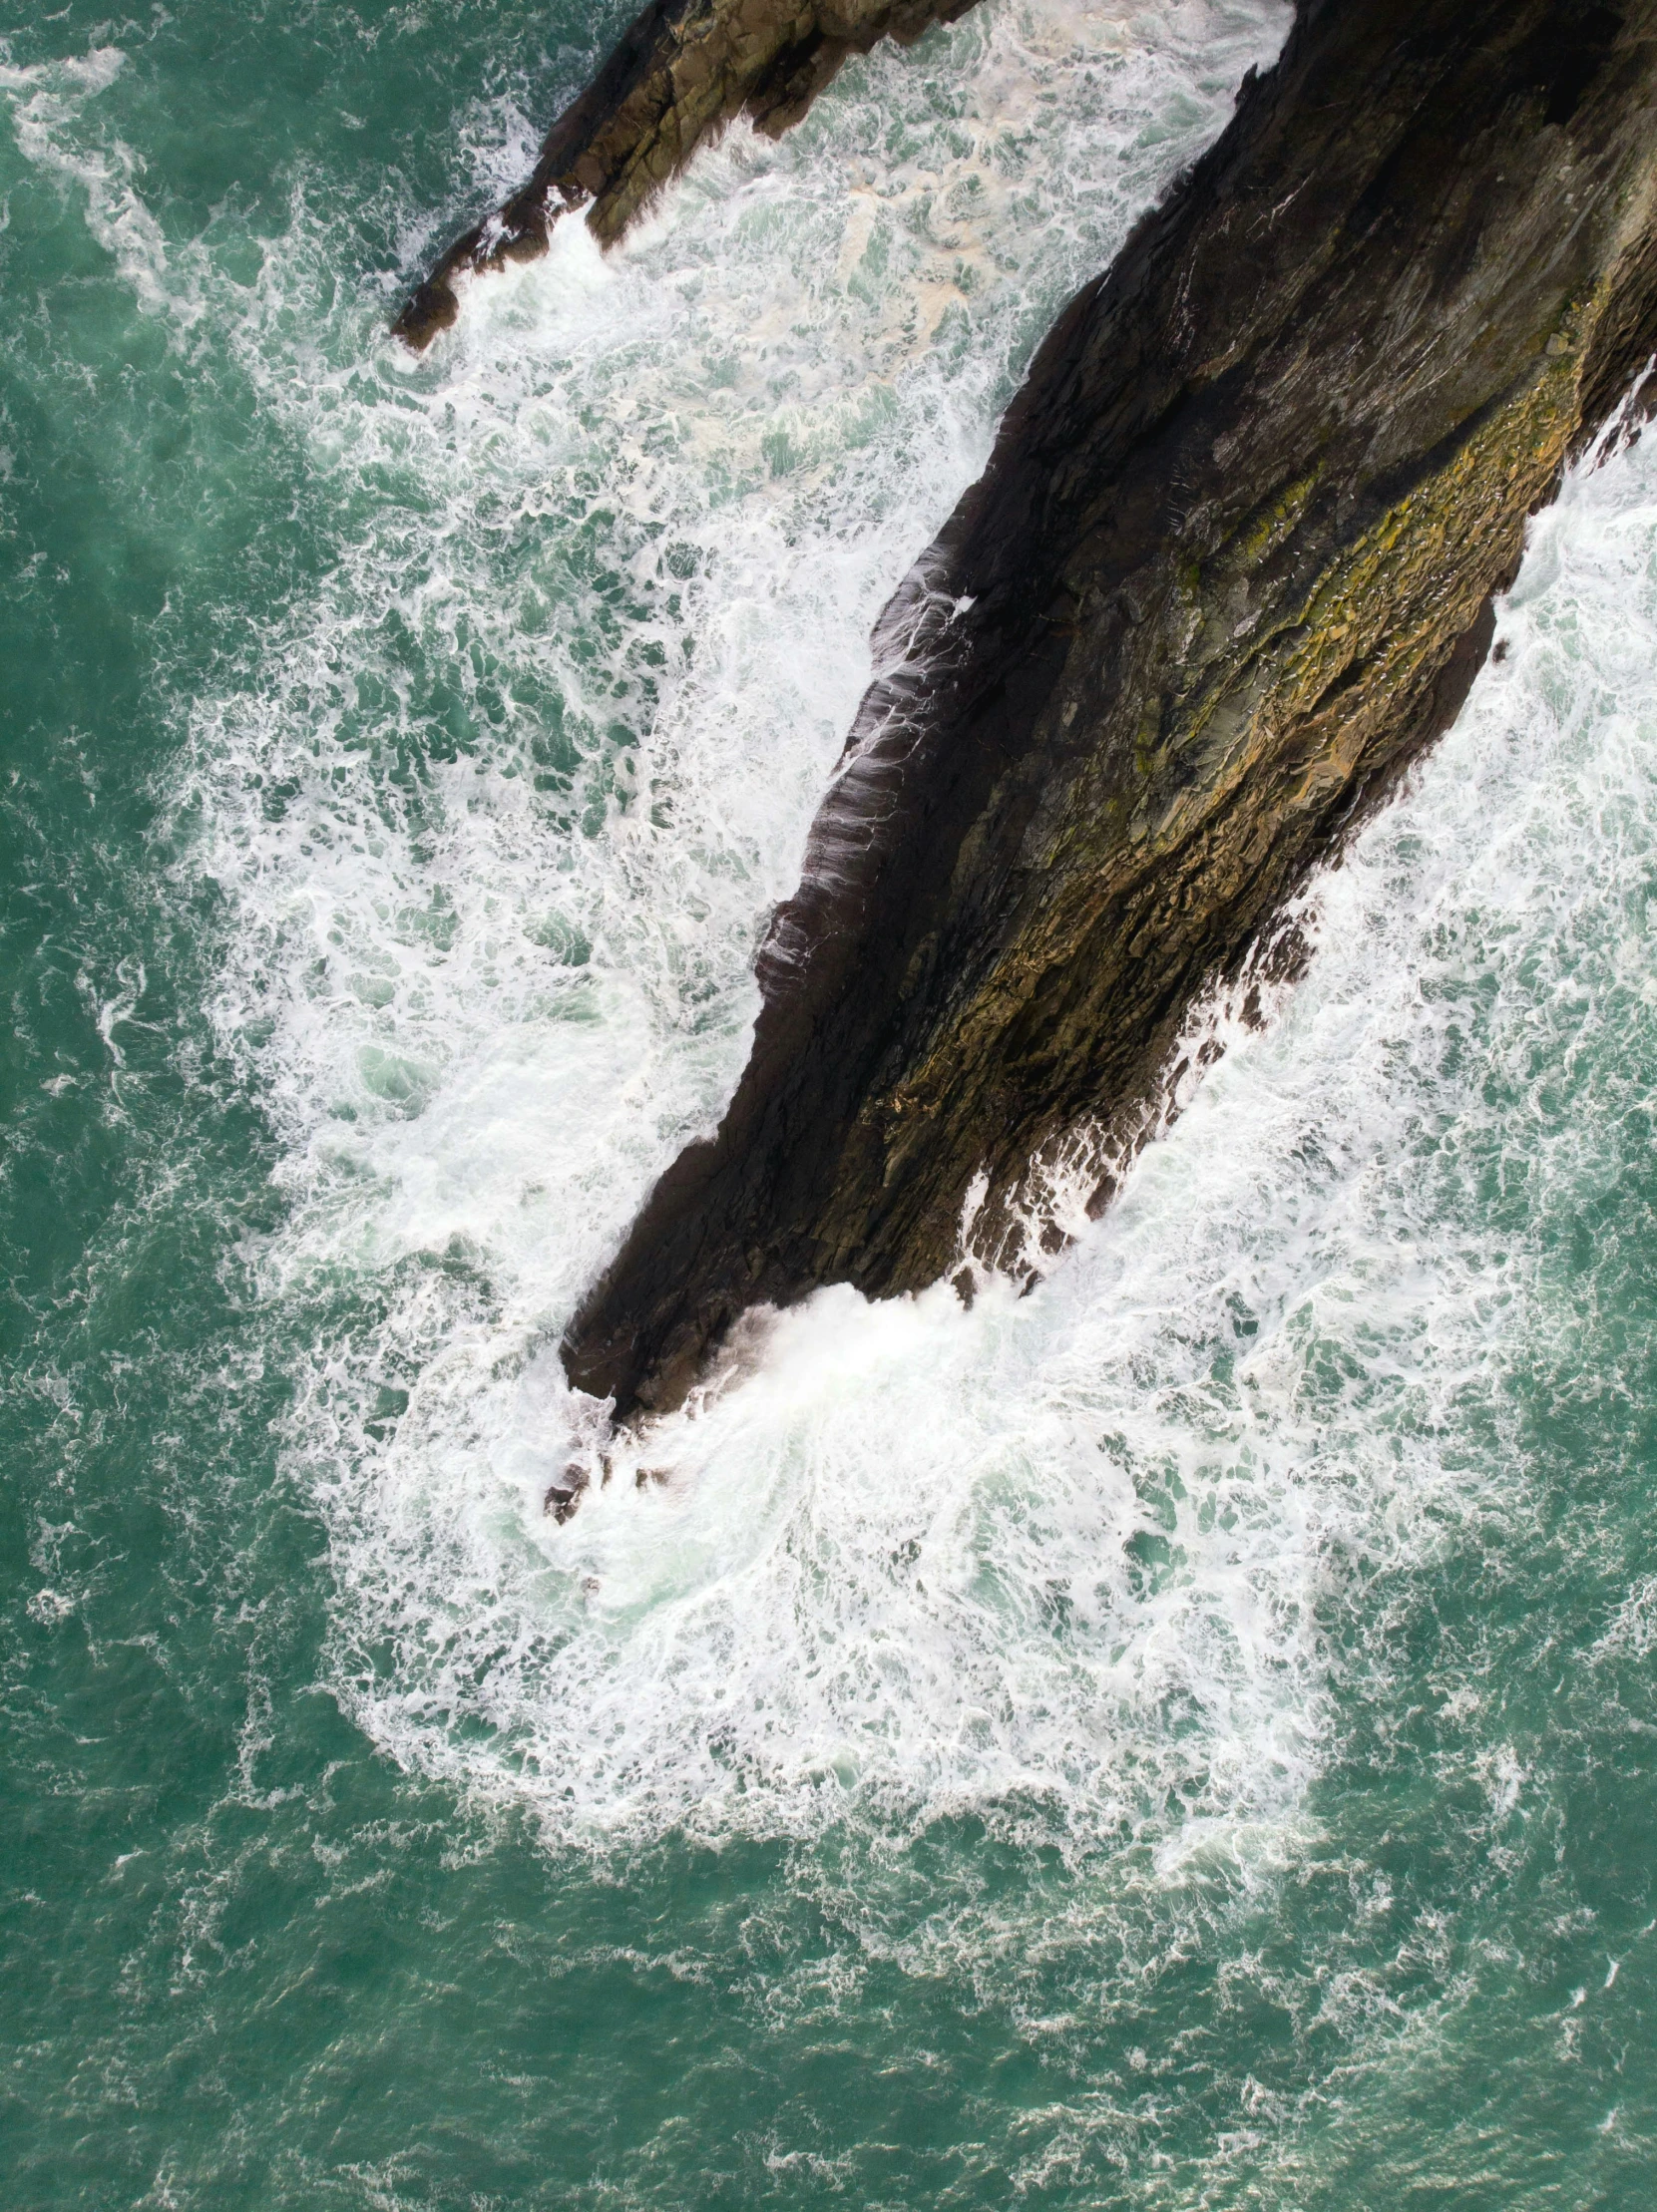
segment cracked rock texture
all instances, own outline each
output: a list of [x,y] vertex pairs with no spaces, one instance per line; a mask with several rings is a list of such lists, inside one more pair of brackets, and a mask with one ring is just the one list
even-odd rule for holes
[[909,45],[934,23],[958,19],[976,0],[655,0],[635,19],[589,89],[553,126],[531,179],[501,209],[458,239],[403,308],[393,328],[417,351],[457,318],[456,279],[544,254],[552,227],[563,213],[586,205],[588,223],[607,246],[616,241],[647,200],[683,168],[696,147],[742,113],[773,138],[797,122],[847,58],[889,37]]
[[1245,84],[1227,133],[1058,320],[1004,422],[990,467],[898,594],[876,634],[877,673],[812,834],[803,884],[776,915],[757,965],[763,993],[750,1062],[720,1130],[669,1168],[564,1343],[571,1380],[627,1413],[677,1403],[742,1310],[843,1280],[876,1296],[916,1290],[964,1267],[1029,1265],[1021,1228],[1042,1161],[1091,1130],[1101,1174],[1143,1131],[1193,1003],[1258,957],[1287,899],[1455,713],[1492,637],[1492,598],[1515,573],[1526,523],[1657,348],[1657,0],[1611,7],[1539,0],[1304,0],[1278,66]]

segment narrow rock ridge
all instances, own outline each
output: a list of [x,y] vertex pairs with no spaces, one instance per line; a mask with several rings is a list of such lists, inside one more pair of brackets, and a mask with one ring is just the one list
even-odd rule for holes
[[613,244],[651,197],[685,166],[696,147],[744,112],[763,133],[776,138],[800,119],[850,55],[868,51],[884,37],[911,45],[932,23],[954,21],[976,0],[653,0],[629,27],[592,84],[553,126],[531,179],[504,206],[457,240],[402,308],[393,331],[418,351],[458,316],[457,278],[545,254],[552,228],[562,214],[587,204],[589,225],[605,245]]
[[1060,318],[1003,424],[990,467],[892,602],[876,633],[876,674],[812,833],[802,886],[776,914],[757,965],[763,995],[749,1064],[716,1138],[690,1146],[663,1177],[564,1342],[571,1381],[627,1414],[677,1404],[738,1315],[842,1280],[877,1297],[919,1289],[959,1270],[1029,1267],[1025,1228],[1044,1165],[1088,1132],[1101,1183],[1146,1128],[1181,1030],[1204,991],[1295,958],[1271,941],[1286,902],[1456,713],[1493,635],[1492,599],[1514,576],[1528,518],[1628,392],[1657,346],[1657,0],[1304,0],[1279,64],[1244,86],[1229,130]]

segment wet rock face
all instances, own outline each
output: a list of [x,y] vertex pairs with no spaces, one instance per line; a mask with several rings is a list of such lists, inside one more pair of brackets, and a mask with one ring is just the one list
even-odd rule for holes
[[506,205],[456,242],[405,305],[393,328],[419,351],[458,313],[457,278],[545,253],[552,226],[564,212],[587,205],[590,226],[605,244],[613,243],[651,196],[683,167],[696,147],[742,113],[773,138],[797,122],[850,54],[866,52],[884,37],[910,44],[936,21],[954,21],[975,0],[653,0],[629,28],[589,89],[553,126],[531,180]]
[[1034,1167],[1087,1129],[1101,1161],[1134,1143],[1197,994],[1260,958],[1287,898],[1457,710],[1492,636],[1491,598],[1515,572],[1527,518],[1657,349],[1657,0],[1305,0],[1279,65],[1245,86],[1223,139],[1060,317],[1004,424],[991,465],[882,618],[873,684],[811,838],[804,882],[775,918],[758,966],[764,995],[750,1062],[720,1132],[672,1165],[565,1340],[571,1380],[627,1412],[676,1403],[740,1310],[842,1280],[880,1296],[1012,1259]]

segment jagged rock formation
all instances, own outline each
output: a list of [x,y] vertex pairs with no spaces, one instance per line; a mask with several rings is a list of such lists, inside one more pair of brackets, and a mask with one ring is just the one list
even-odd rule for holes
[[501,209],[458,239],[401,310],[394,331],[418,351],[457,318],[456,278],[542,255],[559,215],[588,203],[588,223],[606,246],[615,242],[649,198],[684,166],[697,146],[744,112],[761,132],[777,137],[801,118],[850,55],[866,52],[885,37],[910,45],[933,23],[958,19],[976,0],[653,0],[633,22],[589,89],[554,125],[530,181]]
[[565,1341],[571,1379],[627,1412],[675,1403],[741,1309],[846,1280],[877,1296],[922,1287],[959,1267],[968,1194],[985,1194],[967,1250],[995,1259],[1032,1163],[1080,1123],[1131,1133],[1198,992],[1239,969],[1296,887],[1455,712],[1492,636],[1491,598],[1517,567],[1526,520],[1657,348],[1657,0],[1305,0],[1277,68],[1245,86],[1228,132],[1056,324],[1003,426],[991,465],[889,609],[876,640],[883,661],[815,827],[801,889],[777,914],[758,964],[763,996],[750,1062],[721,1130],[670,1168]]

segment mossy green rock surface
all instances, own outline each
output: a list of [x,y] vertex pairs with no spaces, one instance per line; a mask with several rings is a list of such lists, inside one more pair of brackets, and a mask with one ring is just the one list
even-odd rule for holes
[[716,1140],[691,1147],[665,1176],[565,1343],[571,1378],[627,1411],[676,1403],[741,1310],[844,1280],[877,1296],[915,1290],[964,1267],[1027,1268],[1039,1246],[1040,1177],[1059,1154],[1090,1146],[1100,1184],[1153,1117],[1171,1054],[1199,993],[1258,959],[1286,900],[1456,710],[1492,638],[1492,605],[1564,464],[1615,410],[1657,346],[1657,6],[1305,0],[1279,65],[1247,86],[1222,141],[1059,319],[1005,423],[991,464],[882,619],[872,687],[815,828],[800,891],[778,912],[759,961],[764,998],[749,1066]]

